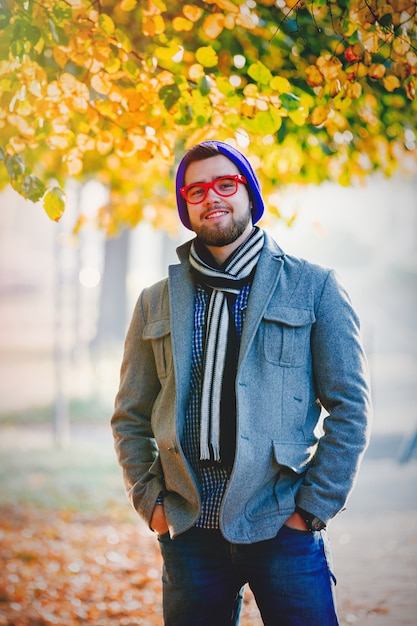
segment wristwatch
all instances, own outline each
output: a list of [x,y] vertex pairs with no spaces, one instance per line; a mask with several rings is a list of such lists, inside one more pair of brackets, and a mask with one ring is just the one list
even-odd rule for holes
[[326,525],[321,519],[299,507],[296,507],[296,511],[303,519],[307,527],[310,532],[320,531],[326,528]]

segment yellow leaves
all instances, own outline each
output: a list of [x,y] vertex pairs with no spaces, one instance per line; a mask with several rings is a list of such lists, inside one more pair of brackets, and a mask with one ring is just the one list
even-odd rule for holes
[[204,67],[214,67],[218,62],[218,57],[216,52],[212,46],[205,46],[197,49],[196,54],[196,60]]
[[128,133],[128,138],[132,143],[135,149],[135,151],[140,152],[147,150],[148,146],[148,139],[144,133],[139,130],[130,130]]
[[342,69],[342,65],[340,60],[336,57],[329,54],[326,54],[319,57],[316,62],[317,67],[322,75],[326,81],[330,81],[339,78],[339,75]]
[[46,142],[48,146],[49,146],[53,149],[65,150],[69,146],[70,142],[70,132],[65,134],[61,134],[51,135],[47,138]]
[[194,25],[201,17],[204,11],[200,8],[187,4],[182,7],[183,12],[183,16],[177,16],[172,20],[172,24],[174,31],[179,32],[183,31],[188,32],[194,28]]
[[26,100],[19,100],[15,108],[15,111],[17,115],[21,115],[23,117],[27,117],[33,114],[34,110],[34,109],[31,103],[28,99],[24,99]]
[[28,122],[25,118],[19,115],[8,115],[8,122],[14,126],[19,132],[19,133],[25,137],[32,137],[35,133],[34,129]]
[[131,112],[136,112],[142,107],[144,103],[144,99],[141,93],[134,89],[128,89],[124,94],[124,98],[123,98],[126,108]]
[[112,55],[109,59],[104,65],[104,69],[110,74],[114,74],[118,72],[120,70],[121,64],[120,59],[116,56]]
[[229,0],[214,1],[210,4],[216,4],[217,9],[221,9],[223,12],[218,11],[207,16],[203,22],[202,29],[206,36],[213,40],[218,38],[225,28],[229,30],[233,30],[237,26],[250,30],[254,28],[255,24],[251,16],[243,11]]
[[190,79],[191,80],[196,82],[198,81],[205,76],[205,72],[203,66],[200,64],[196,63],[196,64],[191,65],[188,71],[188,75]]
[[137,4],[137,0],[122,0],[119,4],[120,9],[123,11],[129,12],[135,9]]
[[166,11],[166,4],[160,0],[148,0],[148,7],[143,9],[142,33],[146,36],[151,37],[163,34],[165,30],[165,22],[162,16],[162,12]]
[[329,82],[329,86],[328,90],[330,97],[334,98],[336,96],[340,93],[342,89],[342,85],[340,80],[338,78]]
[[361,96],[363,91],[362,86],[359,82],[355,81],[347,84],[346,91],[347,99],[357,99]]
[[315,126],[319,126],[323,124],[326,120],[328,117],[330,113],[330,107],[321,105],[319,106],[318,106],[312,111],[311,116],[311,123]]
[[272,73],[262,62],[258,61],[258,62],[251,64],[248,69],[248,75],[257,83],[265,85],[269,85],[272,80]]
[[311,87],[316,87],[321,85],[324,81],[324,77],[316,65],[311,65],[306,68],[306,76],[307,84]]
[[0,60],[0,76],[6,76],[20,68],[20,64],[17,60],[13,59],[15,60]]
[[397,55],[401,57],[406,55],[410,50],[412,46],[410,37],[407,33],[403,33],[395,38],[392,45],[393,50]]
[[274,76],[271,80],[269,84],[271,88],[275,91],[277,91],[280,93],[289,93],[291,90],[291,86],[290,82],[286,78],[278,76]]
[[222,32],[224,28],[225,21],[225,17],[223,13],[214,13],[205,19],[202,27],[205,34],[211,39],[217,39]]
[[27,140],[20,136],[14,136],[9,139],[8,145],[12,148],[13,154],[17,154],[23,152],[27,147]]
[[[0,128],[8,154],[21,156],[28,173],[36,167],[36,176],[53,173],[59,181],[69,175],[81,177],[93,174],[110,185],[120,185],[121,198],[133,179],[137,184],[138,165],[157,157],[173,164],[176,141],[218,137],[227,140],[243,137],[260,160],[270,149],[279,164],[268,164],[277,177],[321,179],[330,172],[350,171],[347,164],[333,155],[333,147],[348,160],[359,136],[363,142],[381,133],[388,117],[392,121],[386,134],[391,151],[394,140],[402,145],[403,119],[411,127],[415,125],[415,108],[409,104],[415,96],[417,59],[413,17],[415,9],[414,0],[353,0],[348,3],[332,3],[333,18],[325,1],[300,0],[244,2],[240,0],[210,0],[199,3],[176,3],[172,0],[119,0],[101,5],[83,0],[66,0],[26,3],[24,17],[14,10],[17,0],[8,0],[13,23],[7,32],[0,18],[0,38],[6,55],[10,45],[10,59],[0,59]],[[289,53],[281,55],[278,24],[290,7],[298,21],[299,35],[293,39]],[[274,151],[279,129],[279,140],[291,134],[299,147],[289,143]],[[23,42],[13,46],[13,37],[19,32]],[[314,164],[305,155],[313,154],[314,142]]]
[[290,9],[300,8],[304,8],[305,4],[305,0],[285,0],[285,2],[286,6]]
[[347,67],[346,75],[349,80],[357,79],[358,80],[367,76],[368,74],[368,67],[362,62],[358,62],[348,68]]
[[[309,86],[314,88],[316,94],[320,97],[327,95],[334,100],[334,108],[338,110],[347,110],[352,100],[358,100],[364,93],[363,86],[364,78],[373,81],[381,81],[385,89],[390,92],[398,89],[401,85],[401,79],[405,81],[409,71],[405,61],[397,62],[395,74],[392,70],[387,77],[387,63],[371,63],[372,57],[370,50],[379,50],[380,43],[373,45],[372,38],[376,33],[375,29],[368,33],[369,37],[365,37],[363,45],[355,44],[346,48],[342,54],[349,64],[345,69],[338,58],[333,55],[323,54],[318,58],[315,65],[311,65],[306,68],[306,81]],[[319,107],[315,112],[312,118],[314,124],[320,125],[325,114],[323,109]],[[404,45],[404,52],[408,54],[406,45]]]
[[379,51],[381,44],[380,39],[377,32],[373,30],[374,31],[364,32],[362,40],[364,49],[370,53],[375,55]]
[[57,82],[57,85],[62,95],[66,97],[75,95],[88,98],[88,90],[87,86],[82,83],[75,78],[72,74],[67,72],[62,74]]
[[70,147],[73,143],[74,134],[68,125],[66,117],[60,117],[56,116],[51,121],[51,130],[46,137],[45,140],[50,148],[55,149],[64,150]]
[[109,36],[113,35],[113,34],[115,30],[115,25],[112,19],[109,15],[101,13],[99,19],[98,24],[101,29],[105,34]]
[[147,9],[143,8],[142,10],[144,15],[158,15],[167,10],[167,6],[163,0],[147,0]]
[[37,98],[42,98],[42,87],[41,83],[37,80],[34,80],[30,81],[27,87],[29,92],[30,93]]
[[372,64],[369,69],[368,72],[369,77],[376,80],[380,79],[385,75],[386,69],[384,65],[382,64]]
[[107,45],[101,42],[98,42],[89,50],[91,55],[92,60],[94,61],[102,67],[106,63],[108,62],[112,55],[112,51],[109,45]]
[[73,94],[71,99],[70,106],[72,106],[73,110],[82,113],[86,113],[88,108],[89,102],[89,95],[78,93],[77,94]]
[[70,150],[63,161],[67,164],[67,169],[69,176],[77,176],[82,172],[83,168],[82,152],[78,149],[74,148],[75,149]]
[[243,92],[246,98],[254,98],[259,94],[257,85],[250,83],[244,87]]
[[278,145],[270,146],[263,156],[262,163],[262,172],[269,179],[280,183],[287,182],[285,178],[297,175],[303,166],[305,159],[301,144],[291,135],[287,135],[283,142]]
[[[255,113],[255,103],[253,100],[247,99],[248,100],[244,100],[241,104],[240,111],[240,115],[244,117],[253,117]],[[238,123],[239,119],[238,117],[235,122]]]
[[64,47],[57,46],[55,47],[54,47],[52,52],[54,61],[55,61],[60,68],[63,69],[67,63],[69,59],[69,57],[68,50],[63,48]]
[[235,17],[235,21],[236,25],[240,26],[246,29],[251,30],[255,27],[255,24],[251,16],[243,12],[241,12]]
[[302,126],[305,124],[309,114],[309,112],[308,108],[301,106],[297,109],[292,111],[288,111],[288,117],[298,126]]
[[216,6],[220,9],[233,13],[237,13],[239,12],[239,8],[230,0],[207,0],[207,4],[216,4]]
[[45,193],[43,204],[45,211],[50,219],[54,221],[59,221],[63,214],[65,208],[66,198],[65,194],[59,187],[54,187]]
[[154,16],[145,17],[142,23],[142,31],[145,36],[152,37],[164,33],[165,29],[165,24],[164,20],[161,15],[156,15]]
[[392,92],[400,87],[400,82],[397,76],[393,75],[391,75],[384,77],[383,82],[384,87],[387,91]]
[[113,87],[113,83],[111,79],[105,72],[102,71],[92,76],[91,81],[91,85],[94,90],[98,93],[104,95],[108,95],[111,91]]
[[83,153],[89,150],[94,150],[95,148],[95,141],[92,137],[85,133],[79,133],[76,139],[76,143],[81,152]]
[[67,99],[69,105],[74,110],[83,113],[87,112],[89,101],[89,91],[87,86],[83,83],[79,81],[71,74],[67,73],[63,73],[60,78],[57,86],[62,98]]
[[107,130],[103,130],[98,133],[96,137],[96,147],[99,154],[103,156],[107,154],[112,150],[113,146],[114,138],[112,133]]
[[183,13],[186,18],[192,22],[197,22],[201,17],[203,13],[202,9],[193,5],[187,4],[186,3],[183,7]]
[[189,20],[183,17],[179,16],[180,17],[175,17],[173,21],[172,22],[173,27],[176,32],[188,31],[192,30],[194,26],[192,22]]
[[115,142],[115,150],[117,155],[123,158],[132,156],[136,151],[135,145],[133,141],[128,137],[120,137]]
[[155,49],[155,56],[158,62],[169,68],[172,63],[177,63],[181,61],[184,53],[184,48],[178,44],[173,42],[169,46],[163,47],[159,47]]
[[416,86],[414,81],[410,76],[410,78],[406,83],[406,93],[407,97],[410,101],[415,99],[416,91]]
[[124,52],[131,53],[133,49],[133,45],[131,39],[125,32],[118,28],[115,32],[115,37],[117,40],[117,46],[118,48],[123,50]]

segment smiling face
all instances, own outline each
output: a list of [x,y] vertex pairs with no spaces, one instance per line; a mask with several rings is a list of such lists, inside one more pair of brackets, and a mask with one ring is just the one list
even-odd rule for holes
[[[187,203],[189,218],[192,229],[198,237],[208,248],[216,260],[221,263],[248,237],[252,230],[252,218],[250,198],[245,184],[239,183],[236,194],[226,197],[221,197],[214,190],[210,188],[205,199],[197,204]],[[224,155],[218,155],[203,160],[191,162],[185,173],[184,185],[198,183],[211,182],[221,177],[241,173],[236,165]]]

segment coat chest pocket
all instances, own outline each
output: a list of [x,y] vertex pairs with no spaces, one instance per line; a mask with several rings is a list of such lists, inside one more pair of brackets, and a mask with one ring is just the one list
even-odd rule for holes
[[309,309],[305,309],[282,306],[280,307],[270,307],[265,313],[263,321],[264,325],[264,354],[267,361],[285,367],[299,367],[305,363],[306,351],[308,350],[312,325],[315,320],[314,312]]
[[160,378],[165,378],[168,374],[172,366],[172,356],[171,335],[169,319],[158,319],[146,324],[143,330],[143,339],[151,341],[154,354],[157,371]]

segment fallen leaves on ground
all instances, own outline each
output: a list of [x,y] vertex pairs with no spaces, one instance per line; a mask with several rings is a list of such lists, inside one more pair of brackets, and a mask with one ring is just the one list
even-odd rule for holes
[[162,624],[160,594],[160,557],[157,544],[153,536],[149,537],[147,529],[133,523],[119,520],[102,514],[44,510],[19,505],[0,509],[1,522],[0,529],[0,626],[44,626],[48,625],[71,626],[86,623],[104,626],[117,624],[121,626],[152,626]]
[[[161,603],[161,557],[155,536],[141,522],[127,521],[117,513],[100,513],[48,510],[26,505],[0,506],[0,626],[77,626],[88,623],[97,626],[161,626],[163,622]],[[262,623],[256,617],[250,618],[254,609],[250,599],[245,600],[244,612],[248,619],[241,621],[248,626]]]

